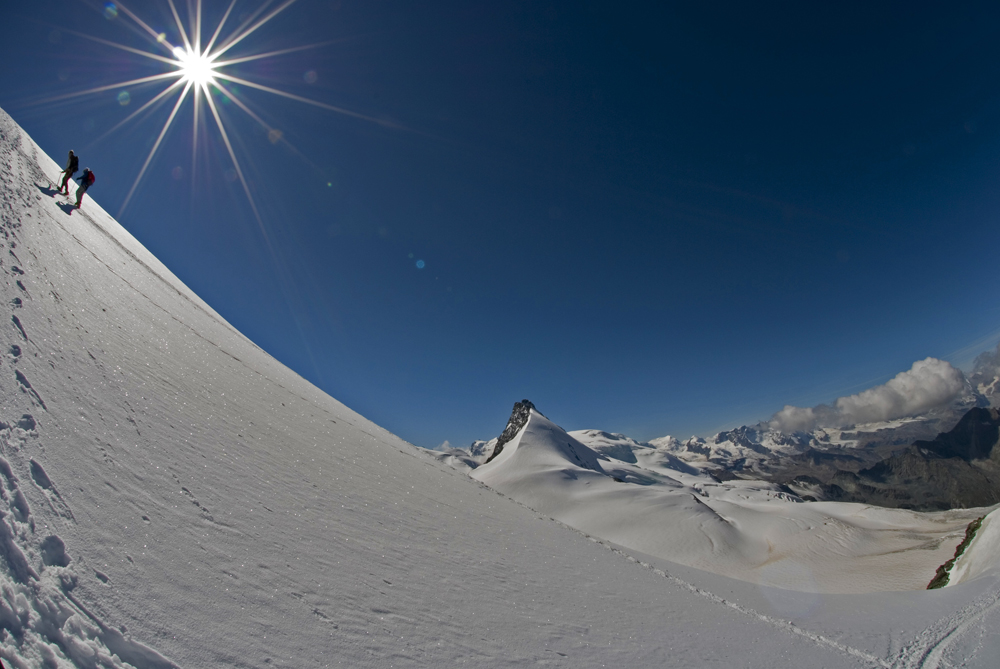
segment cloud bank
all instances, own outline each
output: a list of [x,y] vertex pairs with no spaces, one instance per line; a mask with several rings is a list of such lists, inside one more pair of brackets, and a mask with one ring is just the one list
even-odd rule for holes
[[948,362],[933,358],[928,358],[914,363],[910,370],[902,372],[884,385],[877,386],[857,394],[839,398],[831,405],[821,405],[811,408],[786,406],[769,420],[769,427],[785,432],[806,431],[819,427],[841,427],[856,424],[890,420],[918,414],[947,404],[954,400],[965,388],[965,376]]

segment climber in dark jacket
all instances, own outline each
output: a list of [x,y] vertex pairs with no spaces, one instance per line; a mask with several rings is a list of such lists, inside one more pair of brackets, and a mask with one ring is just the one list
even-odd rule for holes
[[58,189],[61,194],[68,195],[68,182],[77,171],[79,162],[77,157],[71,149],[68,156],[68,162],[66,168],[60,174],[64,175],[61,184]]
[[89,168],[85,168],[81,176],[77,180],[79,181],[80,185],[76,192],[76,198],[77,198],[75,207],[79,210],[82,200],[85,193],[94,182],[95,178],[94,173]]

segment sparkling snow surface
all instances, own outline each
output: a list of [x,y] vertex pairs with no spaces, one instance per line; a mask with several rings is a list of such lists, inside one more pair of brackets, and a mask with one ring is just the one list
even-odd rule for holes
[[[999,580],[995,562],[974,579],[939,591],[836,595],[791,592],[732,579],[629,552],[580,533],[504,497],[372,424],[306,382],[244,338],[183,285],[88,196],[82,210],[70,213],[64,197],[51,195],[59,167],[0,111],[0,266],[3,314],[0,340],[0,658],[12,667],[482,667],[930,667],[945,666],[996,667]],[[738,542],[720,551],[746,551]],[[100,199],[100,180],[90,193]]]

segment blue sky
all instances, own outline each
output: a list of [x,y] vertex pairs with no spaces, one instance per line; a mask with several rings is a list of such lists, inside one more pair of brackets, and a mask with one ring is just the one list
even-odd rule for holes
[[[964,364],[1000,339],[1000,281],[994,257],[1000,241],[1000,45],[994,35],[1000,8],[990,3],[725,3],[522,2],[298,0],[231,51],[233,57],[322,42],[325,46],[232,66],[240,77],[376,119],[365,120],[243,87],[235,94],[283,136],[278,143],[234,105],[217,98],[263,223],[258,225],[214,126],[204,126],[193,164],[191,107],[184,108],[119,221],[185,282],[255,343],[349,406],[417,445],[461,444],[500,433],[514,401],[527,397],[566,429],[598,428],[642,438],[706,433],[768,417],[785,404],[809,406],[880,383],[929,355]],[[113,214],[119,211],[171,105],[100,137],[164,87],[124,86],[64,101],[39,100],[170,70],[156,62],[79,37],[73,31],[155,53],[123,11],[111,20],[102,2],[43,0],[6,8],[0,31],[0,104],[59,162],[72,147],[99,177],[90,194]],[[145,22],[179,42],[166,0],[126,3]],[[205,1],[205,25],[213,28],[229,3]],[[260,2],[239,0],[233,17],[255,11]]]

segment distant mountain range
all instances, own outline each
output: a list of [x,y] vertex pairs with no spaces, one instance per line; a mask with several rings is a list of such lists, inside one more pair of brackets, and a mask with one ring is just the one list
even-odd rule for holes
[[880,506],[909,508],[922,510],[978,507],[1000,503],[1000,410],[993,408],[973,408],[966,413],[951,431],[939,434],[934,440],[919,440],[902,450],[858,472],[839,470],[825,481],[809,475],[801,475],[789,483],[789,487],[803,495],[803,499],[818,498],[845,501],[862,501]]
[[807,432],[783,433],[764,422],[719,433],[710,439],[692,438],[681,442],[669,436],[649,442],[722,480],[729,478],[760,479],[783,485],[806,500],[848,501],[919,510],[935,510],[984,506],[1000,503],[1000,449],[994,448],[998,440],[997,406],[1000,402],[997,352],[988,352],[978,357],[973,371],[964,381],[964,390],[948,404],[918,415],[888,421],[837,428],[816,428]]
[[[984,515],[981,510],[958,510],[932,515],[831,501],[811,504],[791,486],[767,481],[745,466],[734,474],[703,459],[687,462],[662,444],[642,443],[623,435],[594,430],[567,432],[540,413],[531,401],[517,401],[500,438],[472,443],[470,448],[435,453],[441,460],[536,511],[587,533],[642,553],[743,580],[812,591],[841,593],[923,588],[953,553],[969,522]],[[970,456],[974,462],[988,448],[989,432],[973,420],[971,430],[986,441],[971,450],[938,448],[941,458]],[[766,434],[764,447],[744,428],[734,437],[745,440],[739,446],[762,456],[772,453],[777,434]],[[804,556],[809,556],[809,569],[800,569]],[[836,492],[839,497],[849,496],[846,488]]]
[[[641,442],[624,435],[589,429],[571,433],[600,454],[629,464],[655,457],[665,467],[681,472],[706,474],[717,481],[756,480],[774,484],[806,501],[846,501],[917,510],[937,510],[983,506],[1000,503],[1000,448],[996,448],[1000,426],[996,410],[1000,407],[1000,346],[997,351],[984,353],[976,359],[972,372],[966,376],[952,369],[960,381],[960,391],[944,404],[915,415],[876,422],[837,427],[816,427],[807,431],[781,431],[772,420],[721,432],[709,438],[694,437],[684,440],[669,436]],[[534,405],[528,400],[516,403],[511,418],[500,438],[474,442],[467,448],[454,448],[437,454],[442,461],[470,472],[497,457],[523,427]]]

